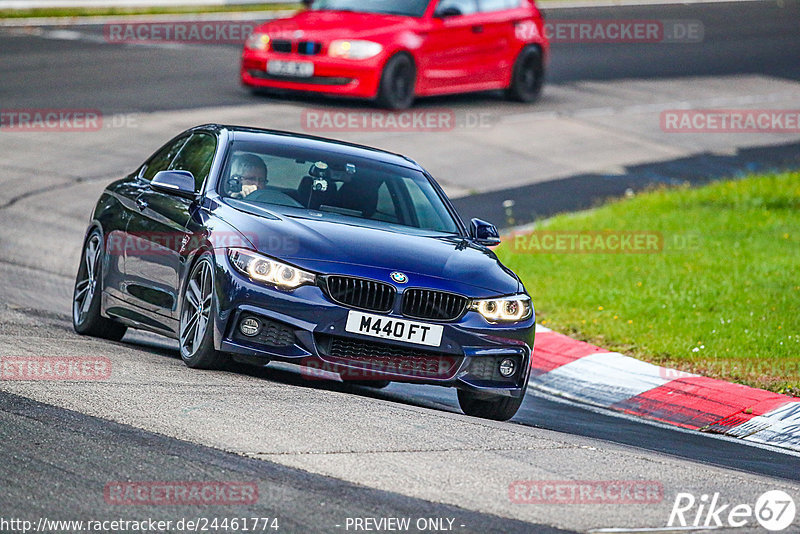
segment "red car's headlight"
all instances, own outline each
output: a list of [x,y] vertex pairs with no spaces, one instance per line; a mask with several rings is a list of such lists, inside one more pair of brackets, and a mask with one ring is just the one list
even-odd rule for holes
[[270,37],[266,34],[257,32],[253,32],[247,39],[245,43],[245,49],[264,51],[268,50],[270,41]]
[[379,54],[383,51],[383,45],[371,41],[357,40],[333,40],[328,47],[328,55],[332,57],[350,59],[367,59],[375,56]]

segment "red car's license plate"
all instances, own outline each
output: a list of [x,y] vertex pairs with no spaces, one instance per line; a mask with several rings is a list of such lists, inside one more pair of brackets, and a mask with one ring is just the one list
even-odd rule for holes
[[312,77],[314,73],[314,64],[310,62],[284,61],[280,60],[271,60],[267,62],[267,72],[270,74],[279,76],[302,77]]

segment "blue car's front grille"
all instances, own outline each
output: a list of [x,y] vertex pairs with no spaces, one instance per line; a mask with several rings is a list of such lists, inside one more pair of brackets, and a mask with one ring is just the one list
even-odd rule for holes
[[[392,285],[378,281],[345,276],[332,275],[324,278],[323,288],[331,300],[339,304],[350,307],[379,312],[389,312],[393,307],[396,295],[396,289]],[[461,317],[467,307],[468,299],[460,295],[446,292],[426,289],[411,288],[404,291],[402,306],[402,314],[410,318],[444,321],[453,321]]]
[[392,285],[372,280],[343,276],[326,276],[325,281],[325,288],[328,295],[334,302],[347,306],[380,312],[387,312],[391,310],[395,300],[396,290]]
[[445,292],[423,289],[409,289],[404,292],[402,311],[403,315],[414,318],[448,321],[458,319],[463,313],[467,305],[468,299],[462,296]]
[[319,335],[315,338],[322,357],[330,362],[364,369],[371,372],[401,375],[419,379],[427,378],[448,379],[453,377],[461,364],[463,357],[458,355],[368,341],[336,336]]

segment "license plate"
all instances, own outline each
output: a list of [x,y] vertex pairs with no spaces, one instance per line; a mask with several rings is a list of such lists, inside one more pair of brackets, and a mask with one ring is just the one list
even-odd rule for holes
[[271,60],[267,62],[267,72],[273,75],[295,77],[312,77],[314,73],[314,64],[310,62],[286,61],[278,60]]
[[380,338],[436,347],[440,346],[444,326],[428,324],[353,311],[349,311],[345,331]]

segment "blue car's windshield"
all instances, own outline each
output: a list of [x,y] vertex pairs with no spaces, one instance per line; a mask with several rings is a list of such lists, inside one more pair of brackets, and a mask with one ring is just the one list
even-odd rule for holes
[[310,8],[313,10],[328,10],[391,14],[401,15],[415,17],[422,17],[424,14],[429,3],[429,0],[315,0]]
[[316,150],[279,148],[262,143],[237,141],[233,145],[217,191],[224,197],[237,199],[262,207],[281,206],[296,214],[304,212],[335,221],[367,222],[372,226],[394,229],[402,227],[452,234],[459,234],[459,227],[433,186],[423,174],[412,169],[368,160],[362,160],[335,153]]

